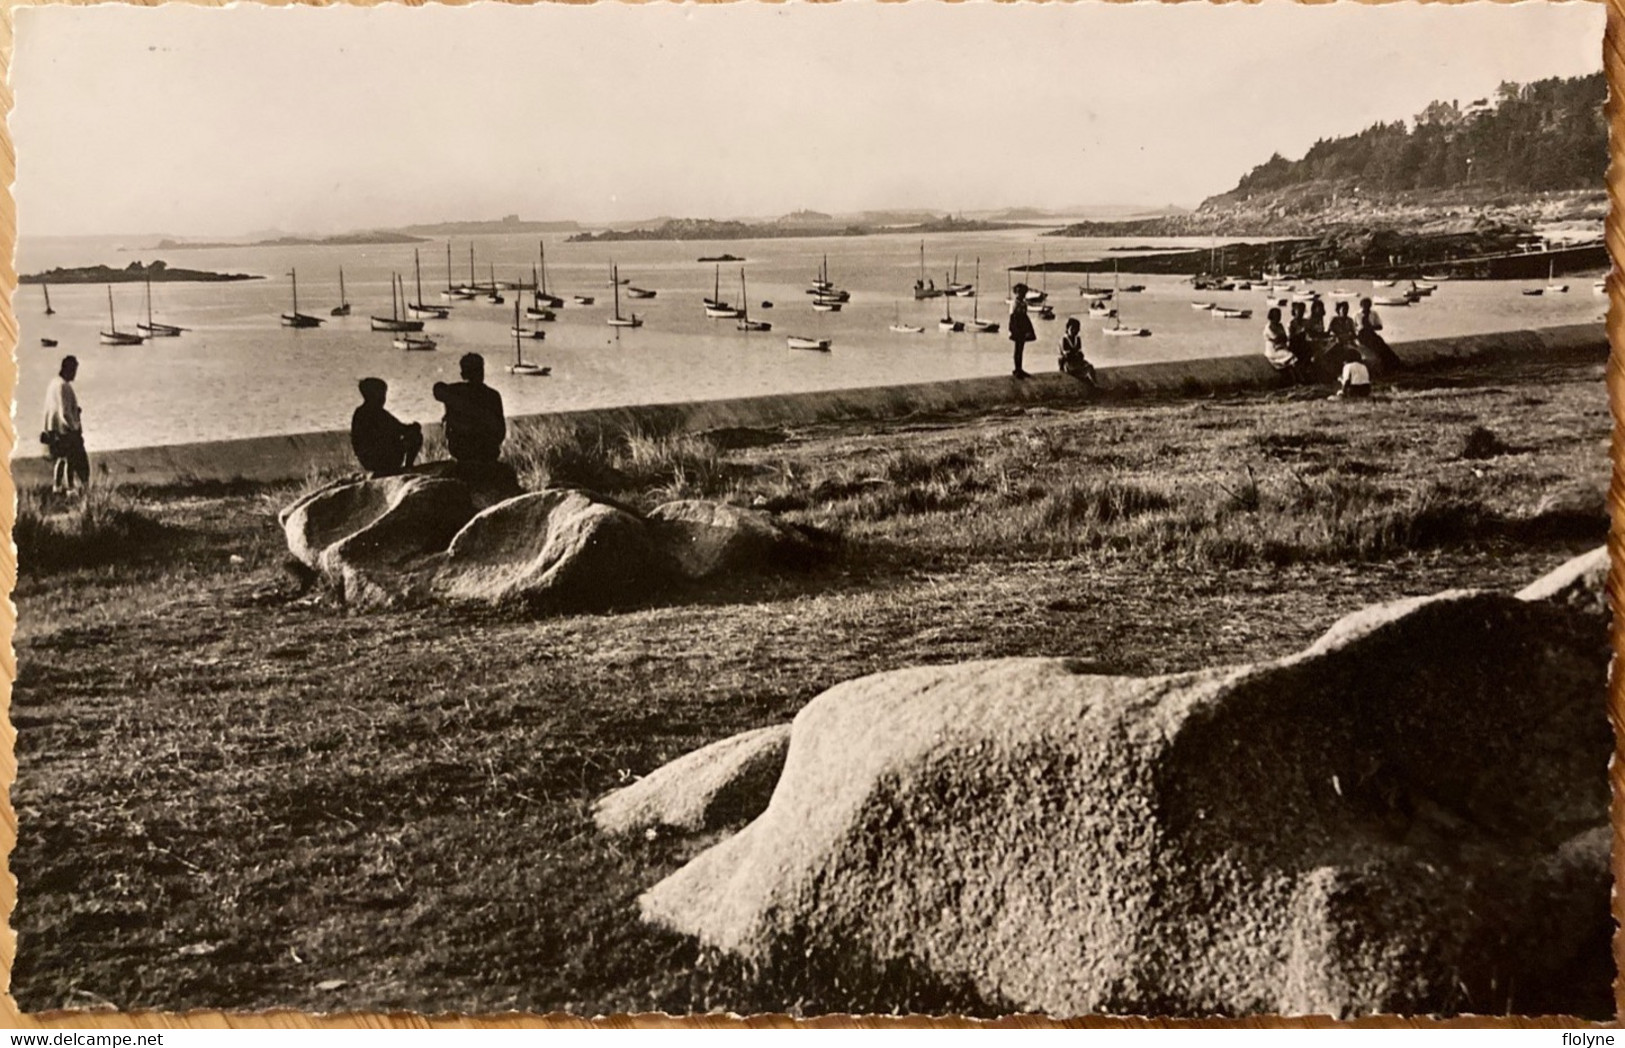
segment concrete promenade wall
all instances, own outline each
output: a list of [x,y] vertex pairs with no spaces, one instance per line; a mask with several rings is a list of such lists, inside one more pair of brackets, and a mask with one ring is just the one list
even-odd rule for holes
[[[1002,376],[903,385],[552,413],[510,418],[510,429],[555,425],[610,431],[695,432],[733,428],[793,427],[846,420],[882,420],[921,414],[947,414],[1016,405],[1076,404],[1086,399],[1078,383],[1056,373],[1039,373],[1025,383]],[[346,431],[332,431],[109,451],[91,454],[95,476],[102,483],[172,484],[204,480],[284,481],[302,478],[314,468],[355,469]],[[1259,354],[1101,367],[1097,374],[1101,398],[1176,397],[1277,387],[1280,379]],[[1609,348],[1604,324],[1598,323],[1394,343],[1397,354],[1413,365],[1514,357],[1606,357]],[[49,466],[43,458],[14,458],[11,469],[18,487],[49,482]],[[1050,367],[1048,351],[1028,349],[1035,366]]]

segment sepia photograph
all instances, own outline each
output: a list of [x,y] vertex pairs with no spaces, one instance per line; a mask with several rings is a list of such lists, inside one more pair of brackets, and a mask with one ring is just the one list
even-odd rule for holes
[[23,1013],[291,1009],[306,1013],[1260,1017],[1616,1015],[1609,807],[1609,260],[1603,4],[624,2],[16,8],[8,130],[16,157],[14,480],[15,1004]]

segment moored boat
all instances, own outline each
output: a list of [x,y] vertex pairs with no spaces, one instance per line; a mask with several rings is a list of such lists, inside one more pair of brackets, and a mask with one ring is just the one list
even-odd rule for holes
[[611,286],[614,290],[614,314],[606,321],[611,327],[624,328],[640,328],[643,323],[642,318],[635,313],[623,317],[620,312],[619,305],[619,294],[621,286],[626,282],[618,277],[618,268],[612,264],[612,275]]
[[110,285],[108,285],[108,297],[110,330],[99,332],[99,339],[102,345],[123,346],[138,345],[145,341],[144,336],[134,333],[119,331],[116,324]]
[[292,312],[281,316],[281,322],[283,326],[295,328],[316,328],[324,321],[320,318],[299,313],[297,299],[297,283],[296,270],[290,269],[290,278],[292,282]]
[[832,344],[832,339],[811,338],[800,336],[788,336],[787,341],[788,348],[794,350],[805,350],[829,352]]
[[398,274],[391,274],[391,316],[387,318],[375,315],[369,317],[371,330],[381,332],[422,332],[425,322],[420,319],[401,318],[399,304],[400,298],[404,298],[404,294],[397,295]]
[[341,301],[340,305],[332,308],[330,311],[330,316],[340,317],[349,316],[351,312],[351,306],[348,302],[345,289],[343,271],[341,266],[339,272],[340,295]]
[[550,374],[550,368],[536,363],[524,361],[522,345],[525,338],[545,338],[545,333],[533,328],[528,333],[520,326],[520,304],[516,295],[514,306],[514,322],[511,329],[514,339],[515,359],[507,368],[509,373],[518,376],[546,376]]
[[178,326],[156,322],[153,318],[151,282],[149,277],[146,281],[145,293],[147,318],[145,323],[138,322],[136,326],[139,331],[149,338],[158,337],[178,337],[185,329]]

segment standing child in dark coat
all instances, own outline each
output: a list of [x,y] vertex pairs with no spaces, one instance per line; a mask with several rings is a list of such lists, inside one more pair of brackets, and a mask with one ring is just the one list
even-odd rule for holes
[[1008,337],[1013,343],[1013,376],[1019,379],[1028,378],[1029,374],[1023,369],[1024,345],[1036,339],[1036,333],[1028,315],[1026,294],[1028,290],[1025,284],[1017,283],[1014,288],[1010,309],[1008,329]]

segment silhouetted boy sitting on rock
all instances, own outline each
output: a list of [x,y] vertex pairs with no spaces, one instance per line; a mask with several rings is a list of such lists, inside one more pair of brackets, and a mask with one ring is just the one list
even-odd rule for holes
[[459,366],[463,381],[454,384],[434,383],[433,397],[445,405],[444,430],[447,447],[453,458],[461,462],[497,462],[506,433],[503,404],[500,393],[484,384],[484,361],[482,355],[471,353],[460,358]]
[[368,377],[358,383],[363,402],[352,414],[351,433],[352,447],[362,467],[375,476],[395,475],[413,466],[424,442],[419,423],[403,424],[384,407],[387,395],[387,384],[379,378]]

